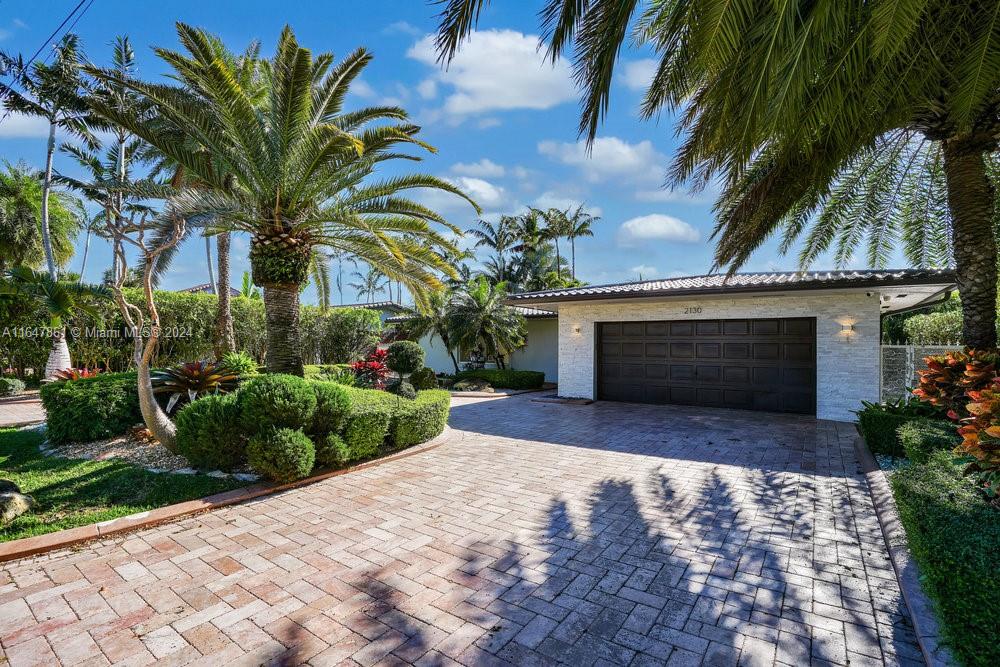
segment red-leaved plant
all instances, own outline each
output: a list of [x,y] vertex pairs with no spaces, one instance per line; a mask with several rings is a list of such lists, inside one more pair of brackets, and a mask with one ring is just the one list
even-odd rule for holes
[[972,400],[965,407],[971,416],[963,419],[959,431],[964,441],[954,451],[969,458],[969,464],[966,468],[965,473],[976,475],[987,495],[994,498],[1000,495],[1000,378],[993,378],[989,387],[981,390],[968,391],[968,397]]
[[996,370],[998,355],[996,351],[988,351],[967,349],[963,351],[952,351],[944,355],[928,356],[924,360],[929,368],[918,371],[919,379],[918,387],[912,393],[922,401],[946,410],[949,418],[956,422],[970,415],[966,407],[969,402],[968,392],[982,390],[990,386],[997,374]]
[[387,350],[376,348],[362,361],[354,362],[351,366],[357,380],[357,386],[366,388],[384,389],[389,370],[385,362],[388,355]]
[[69,381],[94,377],[100,374],[100,369],[78,368],[67,368],[56,371],[53,375],[53,380],[65,380]]

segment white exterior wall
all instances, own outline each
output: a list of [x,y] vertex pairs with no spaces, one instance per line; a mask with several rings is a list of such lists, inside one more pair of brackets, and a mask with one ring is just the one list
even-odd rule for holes
[[[877,401],[879,397],[880,332],[879,297],[875,292],[868,296],[863,292],[816,292],[761,296],[698,297],[657,301],[565,302],[559,304],[559,395],[570,397],[595,398],[595,322],[620,321],[815,317],[817,337],[817,418],[854,422],[853,410],[859,409],[861,400]],[[843,331],[844,324],[853,324],[854,332],[847,336]],[[690,312],[691,308],[700,308],[700,312]]]
[[[539,319],[532,318],[526,321],[527,345],[511,354],[510,367],[519,370],[535,370],[545,372],[547,382],[555,382],[558,377],[558,346],[559,332],[557,320],[553,318]],[[425,364],[436,372],[454,373],[454,366],[439,338],[435,336],[432,343],[428,335],[418,340],[425,353]]]

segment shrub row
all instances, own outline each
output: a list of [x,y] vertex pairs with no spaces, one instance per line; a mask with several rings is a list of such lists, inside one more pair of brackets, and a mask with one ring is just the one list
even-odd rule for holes
[[916,464],[925,464],[936,451],[951,451],[960,443],[961,438],[958,434],[956,424],[948,420],[925,419],[914,419],[903,424],[897,430],[897,436],[906,457]]
[[57,445],[73,441],[85,442],[124,434],[132,426],[142,420],[139,408],[136,373],[123,373],[103,374],[93,378],[47,383],[40,388],[41,399],[47,415],[47,437],[50,442]]
[[922,585],[937,605],[945,639],[961,663],[971,666],[1000,665],[1000,614],[996,613],[1000,594],[1000,513],[962,473],[949,452],[935,452],[929,456],[927,465],[907,465],[890,476],[901,520],[906,530],[909,547],[920,569]]
[[894,456],[902,456],[904,452],[897,433],[899,428],[915,418],[911,415],[899,414],[890,412],[875,406],[858,412],[858,430],[873,453]]
[[13,396],[22,393],[25,389],[25,383],[21,379],[14,377],[0,377],[0,397]]
[[543,385],[545,376],[543,372],[526,370],[500,369],[476,369],[459,372],[455,377],[456,380],[467,379],[476,379],[488,382],[495,388],[518,389],[537,389]]

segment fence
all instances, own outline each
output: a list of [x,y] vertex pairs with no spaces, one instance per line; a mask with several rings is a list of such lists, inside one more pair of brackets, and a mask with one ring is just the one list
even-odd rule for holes
[[907,394],[909,389],[916,385],[916,371],[925,369],[926,365],[923,360],[927,356],[943,354],[952,350],[961,350],[960,344],[919,345],[889,344],[883,343],[881,347],[880,396],[882,401],[894,400]]

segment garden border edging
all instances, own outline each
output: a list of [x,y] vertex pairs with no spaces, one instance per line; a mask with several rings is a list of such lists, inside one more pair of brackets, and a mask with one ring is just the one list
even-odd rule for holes
[[901,590],[925,663],[930,667],[946,667],[957,664],[950,651],[943,643],[933,604],[920,585],[918,567],[909,550],[905,531],[900,521],[894,497],[885,472],[880,469],[863,438],[859,435],[854,442],[861,470],[864,475],[898,584]]
[[458,441],[464,438],[464,433],[445,425],[444,430],[435,438],[377,459],[346,468],[330,470],[285,484],[259,483],[197,499],[174,504],[97,523],[7,542],[0,544],[0,563],[41,554],[58,549],[74,546],[94,540],[153,526],[176,519],[220,508],[280,492],[297,488],[359,470],[367,469],[402,459],[434,449],[450,441]]

